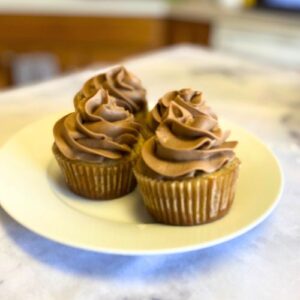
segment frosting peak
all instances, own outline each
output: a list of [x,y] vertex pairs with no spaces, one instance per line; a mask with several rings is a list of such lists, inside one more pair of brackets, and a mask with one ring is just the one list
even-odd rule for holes
[[184,176],[194,176],[196,172],[212,173],[218,170],[228,162],[232,160],[235,156],[233,149],[238,142],[232,141],[226,141],[230,133],[229,131],[223,132],[219,127],[217,118],[208,107],[204,106],[204,109],[196,110],[187,108],[179,104],[174,100],[169,103],[166,111],[163,115],[162,120],[153,137],[148,140],[144,145],[142,149],[142,164],[146,171],[155,176],[166,178],[176,178]]
[[60,151],[68,158],[72,160],[102,161],[105,159],[119,159],[130,153],[132,148],[139,138],[140,125],[134,122],[134,117],[122,107],[118,106],[117,100],[113,97],[109,96],[105,90],[100,89],[95,95],[89,98],[85,98],[77,104],[76,112],[70,114],[64,117],[57,122],[54,127],[54,134],[55,142]]
[[202,96],[201,92],[186,88],[187,89],[183,89],[176,91],[172,91],[167,93],[161,98],[159,100],[155,107],[151,111],[149,115],[149,126],[152,131],[155,131],[158,126],[162,121],[163,117],[169,106],[172,101],[178,104],[187,110],[193,115],[200,114],[198,113],[205,114],[209,114],[213,117],[216,118],[215,114],[211,110],[206,104]]
[[123,66],[119,66],[112,69],[107,72],[93,77],[86,82],[81,90],[75,98],[74,103],[76,108],[79,104],[79,103],[83,98],[92,96],[101,88],[107,90],[109,94],[117,99],[118,105],[123,107],[127,110],[134,114],[142,110],[146,109],[147,104],[146,99],[146,91],[143,87],[140,80],[134,75],[127,70]]

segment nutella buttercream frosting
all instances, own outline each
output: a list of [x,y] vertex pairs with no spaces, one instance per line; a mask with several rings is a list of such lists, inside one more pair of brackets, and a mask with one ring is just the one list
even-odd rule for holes
[[169,179],[188,177],[192,177],[198,174],[205,173],[211,173],[217,171],[229,162],[235,158],[235,154],[234,149],[237,143],[236,141],[227,141],[230,131],[224,131],[220,128],[217,116],[211,110],[203,101],[200,93],[189,90],[182,90],[178,92],[172,92],[161,98],[159,107],[151,113],[160,124],[156,130],[155,135],[146,142],[142,149],[139,165],[143,174],[156,178]]
[[134,146],[137,142],[140,136],[140,125],[134,121],[133,115],[128,111],[118,105],[118,101],[104,90],[100,88],[93,96],[84,98],[83,100],[77,103],[76,112],[71,113],[60,119],[54,126],[54,133],[55,143],[60,152],[67,158],[71,160],[76,160],[94,162],[101,162],[107,160],[118,160],[130,154]]
[[161,122],[164,115],[169,106],[172,101],[183,107],[191,113],[200,112],[204,114],[209,114],[216,117],[211,110],[211,108],[207,106],[200,91],[196,91],[189,88],[185,88],[177,91],[177,90],[169,92],[159,99],[157,104],[155,106],[150,112],[148,118],[148,126],[153,133]]
[[107,72],[93,77],[86,82],[83,87],[75,97],[74,102],[75,107],[77,107],[82,99],[89,97],[93,95],[101,88],[102,88],[108,91],[109,95],[113,96],[118,100],[118,105],[123,107],[127,110],[134,114],[147,109],[146,92],[139,78],[138,78],[122,66],[117,67],[113,68]]

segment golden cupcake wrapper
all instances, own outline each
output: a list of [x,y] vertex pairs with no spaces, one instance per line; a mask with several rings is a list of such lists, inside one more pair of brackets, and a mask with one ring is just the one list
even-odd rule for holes
[[200,175],[191,179],[185,179],[178,181],[162,180],[158,180],[142,175],[135,167],[134,171],[143,200],[146,207],[155,220],[161,223],[173,225],[194,225],[208,223],[220,218],[228,212],[232,204],[234,198],[239,166],[239,160],[236,158],[220,170],[211,174],[204,175]]
[[131,192],[136,187],[136,181],[132,169],[133,164],[137,155],[137,153],[130,158],[107,164],[101,164],[77,161],[74,161],[67,158],[61,153],[55,144],[53,146],[53,152],[63,174],[66,183],[71,190],[77,194],[92,199],[97,199],[101,200],[117,198],[125,195]]

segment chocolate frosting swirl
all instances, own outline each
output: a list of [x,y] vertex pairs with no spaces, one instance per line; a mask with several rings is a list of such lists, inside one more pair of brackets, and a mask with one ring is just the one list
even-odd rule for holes
[[72,160],[83,160],[87,161],[100,162],[106,159],[116,160],[120,159],[124,156],[129,155],[132,149],[140,137],[139,131],[141,126],[135,122],[133,115],[122,107],[118,106],[115,98],[108,95],[105,90],[101,89],[91,98],[86,98],[77,104],[77,111],[67,115],[58,121],[54,127],[54,132],[55,144],[66,157]]
[[86,97],[89,97],[93,95],[101,88],[107,90],[110,95],[115,97],[118,101],[118,105],[123,107],[127,110],[134,114],[147,108],[147,104],[146,97],[146,91],[143,87],[140,80],[122,66],[120,66],[110,70],[107,72],[93,77],[86,82],[81,90],[76,96],[74,102],[75,108],[77,107],[79,102]]
[[217,171],[228,162],[232,160],[235,156],[233,149],[238,142],[232,141],[226,141],[230,133],[228,130],[224,132],[220,129],[216,115],[212,113],[210,109],[206,107],[200,109],[196,109],[188,103],[183,106],[172,100],[168,105],[168,108],[164,115],[161,123],[157,129],[155,135],[146,142],[142,149],[141,157],[142,161],[141,165],[145,174],[152,176],[166,178],[178,178],[188,176],[195,176],[198,172],[211,173]]
[[172,100],[173,101],[186,109],[191,113],[201,112],[204,114],[209,114],[216,117],[211,110],[210,107],[208,107],[203,99],[201,92],[192,90],[192,89],[187,88],[176,91],[172,91],[167,93],[161,98],[159,100],[155,107],[151,111],[149,114],[148,125],[153,132],[155,131],[158,126],[161,122],[164,115]]

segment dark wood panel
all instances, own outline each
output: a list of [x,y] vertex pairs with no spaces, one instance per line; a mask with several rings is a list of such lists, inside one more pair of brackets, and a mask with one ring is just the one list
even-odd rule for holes
[[151,50],[167,45],[186,42],[204,45],[209,45],[210,35],[210,24],[197,22],[164,19],[129,17],[125,18],[121,17],[55,16],[25,15],[0,15],[0,86],[11,84],[11,76],[10,67],[15,57],[21,54],[40,52],[46,52],[56,56],[60,65],[61,71],[77,68],[96,62],[113,62],[135,54]]
[[190,43],[199,44],[205,46],[209,46],[210,44],[211,28],[211,24],[204,22],[198,22],[179,20],[169,20],[169,40],[170,44],[183,43]]
[[34,16],[28,15],[24,16],[18,15],[0,15],[0,38],[2,42],[14,40],[30,42],[33,41],[47,41],[47,39],[56,42],[98,42],[116,44],[120,42],[137,45],[161,45],[165,39],[165,24],[164,20],[156,19],[132,18],[100,17],[53,16]]
[[10,85],[11,81],[10,67],[15,57],[21,54],[40,52],[46,52],[56,56],[60,65],[61,71],[77,68],[96,62],[110,62],[119,60],[125,57],[160,47],[166,44],[167,40],[166,36],[167,32],[166,20],[149,18],[132,18],[73,16],[50,16],[28,15],[0,15],[0,86]]

